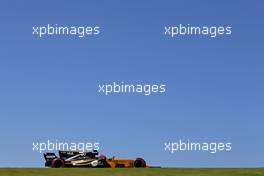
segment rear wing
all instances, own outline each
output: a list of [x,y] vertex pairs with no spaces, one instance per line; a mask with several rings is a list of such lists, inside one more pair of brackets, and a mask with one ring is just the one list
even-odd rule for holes
[[44,153],[44,159],[46,160],[45,165],[46,167],[50,167],[52,162],[55,158],[58,158],[55,153]]
[[52,161],[53,159],[57,158],[56,154],[54,153],[44,153],[44,157],[46,161]]

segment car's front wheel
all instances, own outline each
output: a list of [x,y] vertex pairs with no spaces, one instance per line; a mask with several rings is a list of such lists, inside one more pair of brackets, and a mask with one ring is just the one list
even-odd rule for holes
[[144,159],[142,158],[137,158],[134,162],[134,167],[138,168],[142,167],[140,168],[145,167],[146,167],[146,163]]

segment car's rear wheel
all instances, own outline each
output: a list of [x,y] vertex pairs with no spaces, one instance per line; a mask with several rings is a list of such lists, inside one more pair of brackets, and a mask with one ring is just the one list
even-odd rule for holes
[[59,158],[55,158],[57,159],[52,160],[51,167],[54,168],[59,168],[64,167],[64,160],[63,160]]
[[134,167],[138,168],[142,167],[140,168],[145,167],[146,167],[146,163],[144,159],[142,158],[137,158],[134,162]]

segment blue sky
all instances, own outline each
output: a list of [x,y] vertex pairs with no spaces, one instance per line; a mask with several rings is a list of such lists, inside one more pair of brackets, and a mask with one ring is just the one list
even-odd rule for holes
[[[44,162],[41,154],[32,151],[32,142],[49,140],[71,141],[100,141],[102,152],[109,156],[137,157],[142,156],[153,165],[176,167],[259,167],[264,165],[263,154],[263,122],[264,75],[263,20],[263,1],[255,1],[234,2],[225,0],[220,2],[204,1],[130,1],[78,1],[70,2],[49,0],[44,2],[29,1],[25,2],[12,0],[0,2],[0,44],[1,48],[0,57],[0,148],[1,154],[0,167],[42,167]],[[164,26],[181,24],[199,25],[228,25],[232,26],[232,35],[228,37],[211,38],[207,37],[186,37],[170,39],[164,35]],[[37,38],[32,35],[32,26],[40,26],[48,24],[75,25],[96,25],[102,28],[99,36],[88,38],[59,37]],[[97,93],[98,84],[115,82],[135,83],[160,83],[168,85],[165,94],[149,96],[127,94],[104,96]],[[176,141],[180,139],[199,141],[233,142],[233,149],[229,152],[221,152],[213,155],[205,152],[180,152],[173,155],[163,151],[163,143],[167,141]]]

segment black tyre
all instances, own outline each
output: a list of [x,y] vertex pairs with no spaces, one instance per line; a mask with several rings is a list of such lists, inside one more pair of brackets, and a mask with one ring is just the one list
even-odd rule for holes
[[134,167],[138,168],[142,168],[146,167],[146,163],[144,159],[142,158],[137,158],[134,162]]
[[64,167],[64,160],[63,160],[59,158],[55,158],[57,159],[52,160],[51,167],[54,168],[59,168]]

